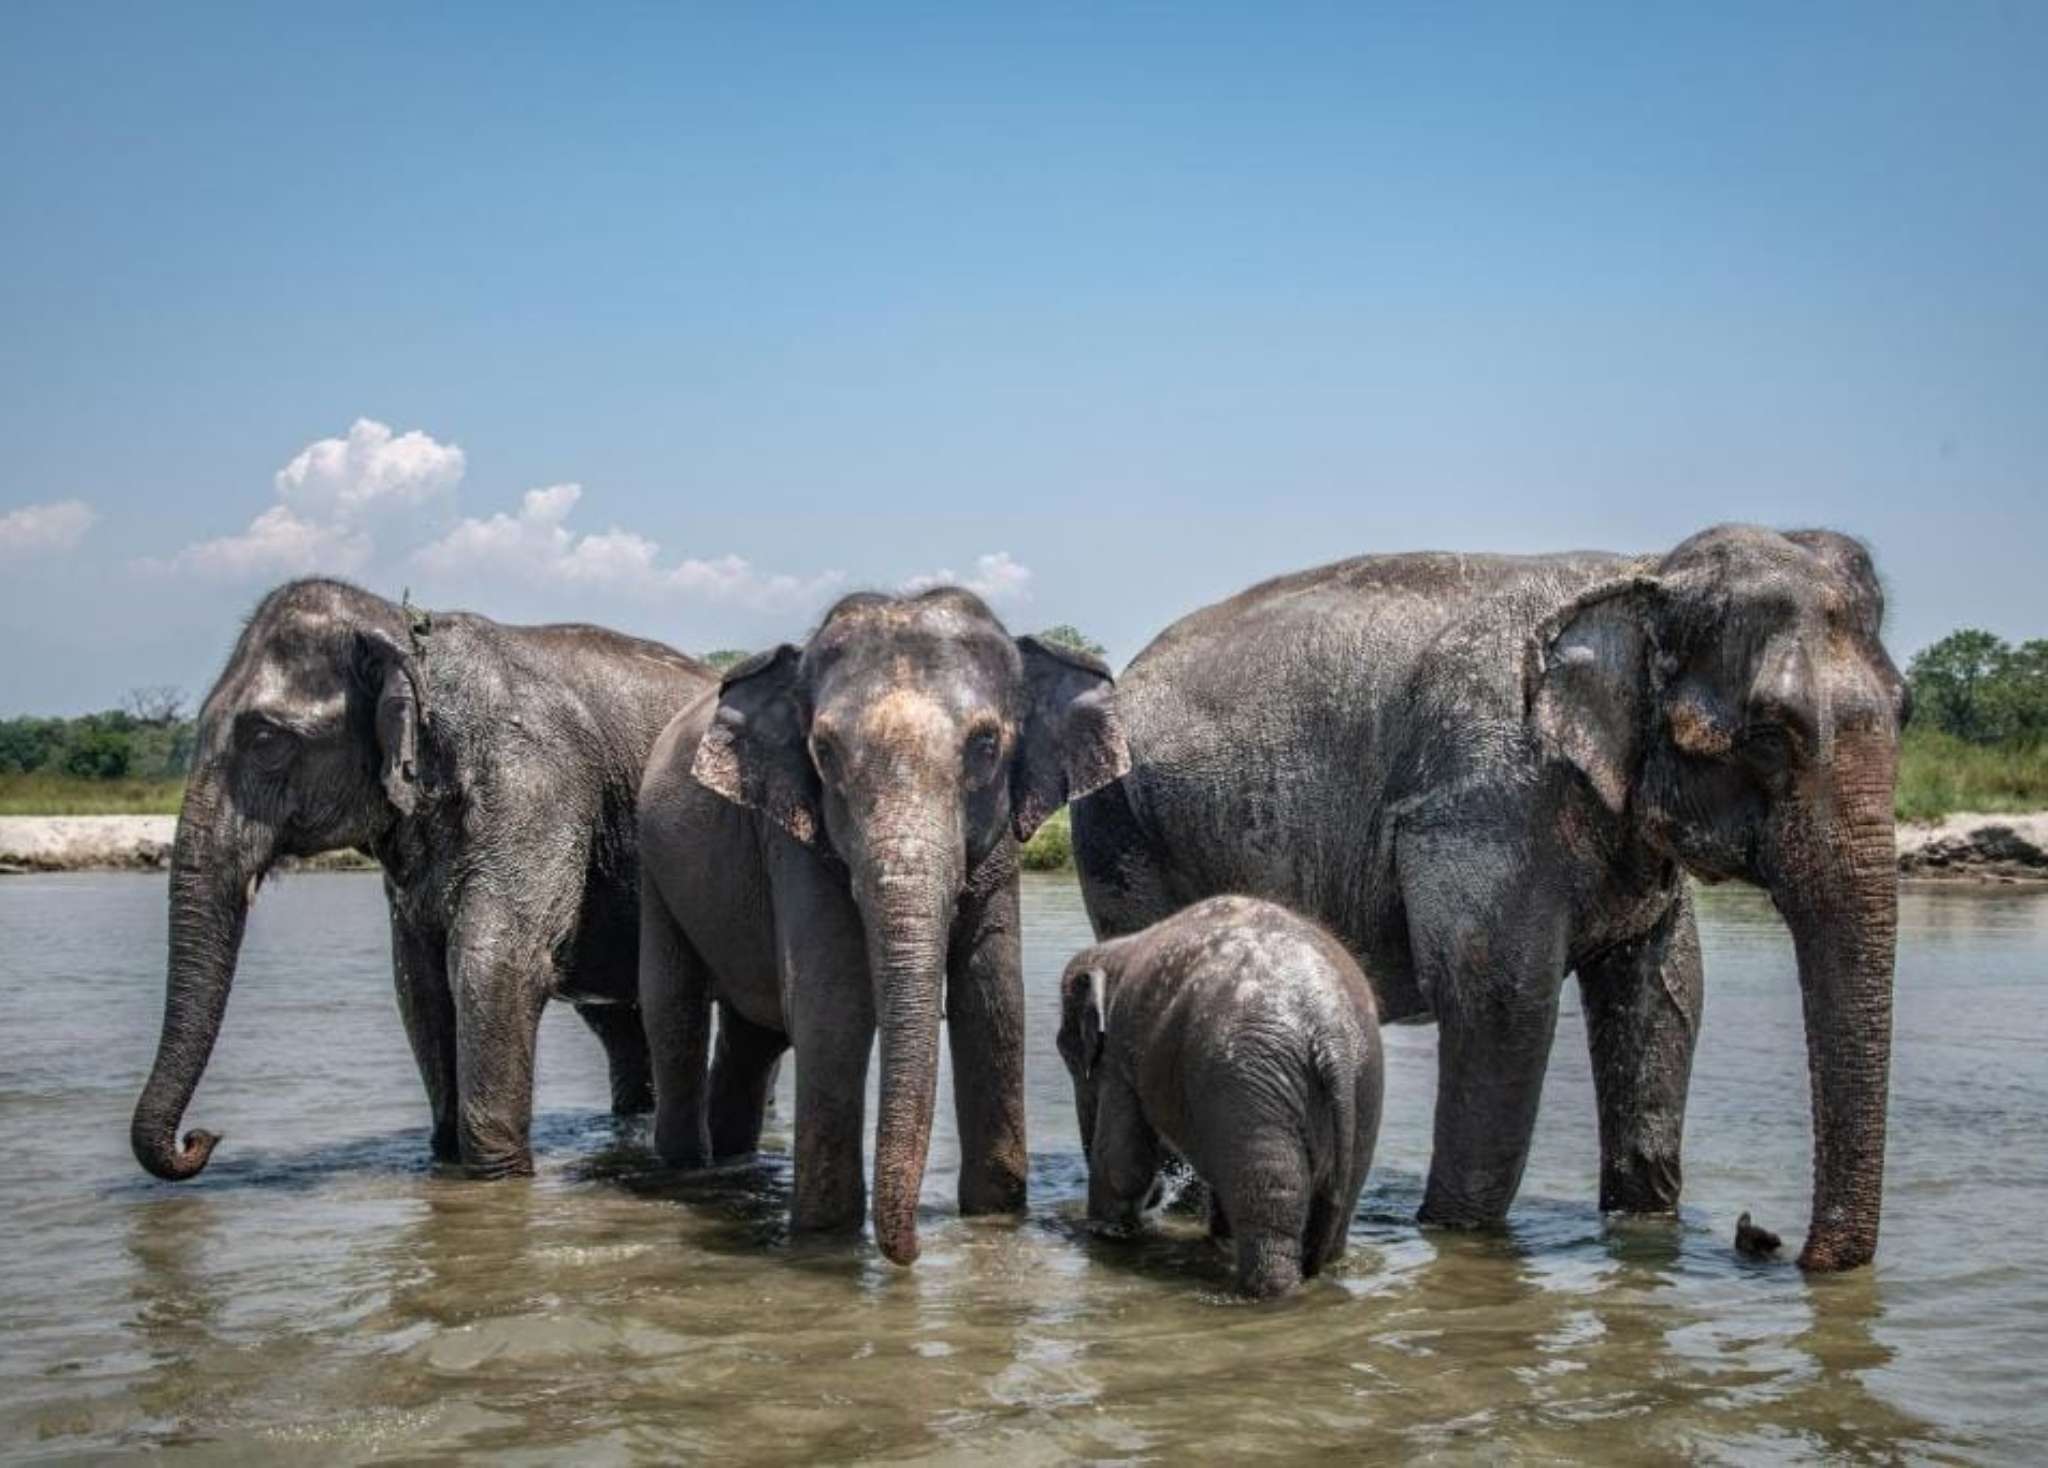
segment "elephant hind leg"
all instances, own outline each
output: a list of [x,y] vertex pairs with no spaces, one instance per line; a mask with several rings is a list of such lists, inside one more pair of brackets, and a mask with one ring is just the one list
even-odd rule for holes
[[1601,1155],[1600,1206],[1606,1212],[1667,1213],[1677,1209],[1682,1183],[1681,1146],[1690,1074],[1702,1010],[1702,963],[1690,891],[1682,887],[1677,900],[1650,933],[1579,967],[1579,979],[1598,1108]]
[[739,1015],[729,1003],[719,1003],[715,1057],[711,1069],[708,1104],[710,1148],[714,1161],[723,1162],[745,1157],[756,1152],[783,1053],[790,1047],[789,1037],[783,1032],[756,1025]]
[[654,1087],[650,1051],[638,1004],[593,1004],[576,1006],[578,1014],[604,1046],[608,1059],[613,1114],[621,1117],[643,1115],[654,1109]]

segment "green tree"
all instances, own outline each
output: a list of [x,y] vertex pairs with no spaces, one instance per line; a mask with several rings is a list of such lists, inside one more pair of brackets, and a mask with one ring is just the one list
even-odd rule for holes
[[722,673],[741,662],[751,655],[748,651],[735,649],[719,649],[700,654],[698,659],[717,671]]
[[1907,670],[1918,718],[1962,739],[1981,742],[1996,738],[1985,696],[2010,648],[1994,634],[1977,628],[1959,630],[1915,655]]
[[113,730],[88,727],[72,734],[63,759],[64,772],[75,777],[91,779],[120,779],[128,774],[131,761],[131,748],[127,735]]
[[2033,747],[2048,739],[2048,639],[2034,639],[2003,652],[1981,696],[1986,721],[1995,739]]
[[1106,658],[1106,649],[1070,624],[1058,624],[1035,634],[1041,641],[1073,650],[1098,658]]

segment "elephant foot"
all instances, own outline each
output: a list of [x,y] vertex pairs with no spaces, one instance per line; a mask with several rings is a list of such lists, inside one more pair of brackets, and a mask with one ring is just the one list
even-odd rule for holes
[[530,1152],[523,1152],[496,1157],[482,1158],[464,1158],[459,1165],[463,1174],[472,1179],[482,1181],[493,1181],[511,1178],[534,1176],[535,1169]]
[[1677,1157],[1659,1158],[1637,1155],[1620,1164],[1603,1167],[1600,1190],[1600,1208],[1603,1213],[1660,1215],[1677,1213],[1683,1174]]
[[437,1163],[448,1164],[460,1163],[461,1157],[460,1145],[456,1127],[452,1122],[436,1124],[432,1129],[430,1145],[433,1158]]

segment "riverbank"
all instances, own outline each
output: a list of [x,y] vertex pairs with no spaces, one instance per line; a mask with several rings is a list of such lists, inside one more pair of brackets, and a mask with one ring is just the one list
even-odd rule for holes
[[[86,815],[82,816],[0,816],[0,875],[43,872],[168,869],[177,820],[176,815]],[[370,869],[375,865],[355,852],[343,851],[291,864],[302,868],[332,870]]]
[[[168,868],[176,816],[0,816],[0,874],[98,870],[154,870]],[[2048,811],[2028,814],[1957,814],[1936,823],[1899,826],[1898,841],[1901,875],[1912,878],[1995,882],[2048,881]],[[1063,811],[1042,833],[1024,864],[1036,870],[1071,870],[1071,856]],[[368,869],[372,864],[354,852],[331,853],[300,865],[329,869]]]

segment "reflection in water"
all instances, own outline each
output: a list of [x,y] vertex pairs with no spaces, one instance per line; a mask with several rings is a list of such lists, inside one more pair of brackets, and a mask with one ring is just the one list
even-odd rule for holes
[[[147,1447],[264,1460],[519,1454],[541,1459],[1105,1458],[1254,1455],[1728,1461],[2028,1458],[2048,1444],[2037,1401],[2048,1242],[2005,1225],[2048,1181],[2036,1141],[2048,1115],[2042,1007],[2032,1002],[2048,951],[2048,901],[1909,892],[1903,910],[1891,1206],[1878,1270],[1810,1283],[1787,1264],[1741,1260],[1728,1245],[1741,1208],[1796,1234],[1808,1188],[1803,1053],[1789,950],[1767,902],[1716,892],[1704,905],[1710,998],[1687,1144],[1687,1209],[1681,1220],[1609,1222],[1595,1211],[1591,1096],[1574,1004],[1566,1006],[1528,1182],[1505,1235],[1417,1229],[1434,1079],[1432,1032],[1392,1032],[1387,1126],[1347,1257],[1328,1279],[1275,1306],[1238,1303],[1199,1218],[1168,1216],[1137,1241],[1098,1240],[1083,1227],[1084,1169],[1048,1022],[1031,1030],[1032,1213],[1024,1220],[960,1220],[944,1103],[914,1271],[893,1269],[868,1244],[792,1237],[786,1105],[758,1162],[684,1180],[657,1167],[643,1126],[608,1117],[602,1054],[566,1012],[545,1022],[535,1180],[481,1185],[430,1166],[417,1087],[381,969],[374,881],[303,877],[269,896],[199,1109],[231,1137],[206,1177],[180,1188],[143,1179],[124,1146],[133,1075],[108,1075],[109,1054],[147,1064],[161,988],[159,882],[0,884],[8,933],[63,922],[113,903],[106,956],[7,975],[26,1043],[0,1080],[0,1143],[25,1160],[5,1203],[13,1250],[0,1291],[0,1443],[74,1457]],[[1036,880],[1027,893],[1027,957],[1034,1011],[1086,927],[1070,884]],[[98,983],[94,1025],[51,994]],[[153,914],[123,926],[123,900]]]

